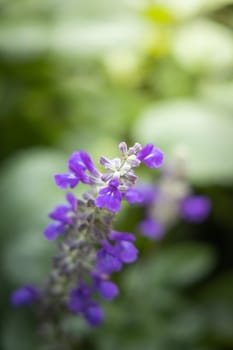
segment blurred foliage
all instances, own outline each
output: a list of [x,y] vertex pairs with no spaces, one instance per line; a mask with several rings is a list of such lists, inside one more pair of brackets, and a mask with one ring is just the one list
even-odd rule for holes
[[[0,0],[0,124],[1,136],[0,159],[1,264],[0,271],[2,284],[0,301],[1,319],[1,350],[42,350],[37,339],[35,321],[29,310],[13,310],[9,304],[10,292],[25,282],[39,283],[45,278],[55,246],[44,240],[41,233],[47,222],[47,212],[57,203],[63,202],[63,195],[53,185],[53,173],[65,170],[67,156],[75,149],[86,149],[95,159],[102,154],[113,157],[120,141],[154,143],[164,150],[167,159],[177,145],[186,148],[189,156],[189,178],[195,191],[209,196],[213,204],[213,210],[209,219],[204,223],[196,226],[180,223],[170,230],[162,242],[152,243],[141,237],[136,241],[141,252],[139,262],[115,277],[121,288],[121,294],[115,302],[105,306],[107,316],[105,325],[99,329],[89,329],[77,316],[64,319],[64,326],[74,340],[74,349],[179,350],[229,350],[233,348],[232,216],[233,132],[233,0],[95,0],[88,2],[73,0]],[[119,229],[133,231],[143,214],[139,208],[125,207],[116,224]],[[140,177],[149,178],[145,168]]]

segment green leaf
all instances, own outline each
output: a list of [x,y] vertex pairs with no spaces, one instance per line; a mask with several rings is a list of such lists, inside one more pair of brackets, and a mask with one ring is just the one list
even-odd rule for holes
[[180,243],[175,245],[170,246],[163,250],[158,254],[154,268],[154,274],[155,278],[163,284],[168,284],[180,286],[184,286],[191,285],[205,276],[211,271],[215,264],[215,254],[211,247],[203,244],[197,243]]
[[65,193],[57,188],[54,183],[53,177],[54,173],[64,171],[66,166],[66,161],[64,156],[55,151],[44,149],[32,149],[29,151],[20,152],[8,159],[2,168],[2,176],[0,182],[0,193],[1,197],[0,208],[2,219],[0,223],[0,230],[2,237],[1,242],[4,247],[2,255],[3,261],[2,265],[4,272],[9,280],[16,285],[27,282],[37,283],[46,276],[54,246],[53,242],[48,242],[43,236],[43,229],[49,223],[48,214],[54,206],[65,201]]
[[0,182],[0,197],[1,195],[0,210],[2,215],[2,219],[0,224],[1,234],[6,234],[14,237],[17,233],[38,228],[42,229],[45,224],[48,223],[47,213],[52,209],[55,204],[59,204],[60,201],[64,202],[65,193],[56,187],[53,177],[56,172],[62,172],[66,170],[66,159],[63,154],[47,149],[31,149],[28,151],[21,151],[9,158],[2,168],[2,172]]
[[233,139],[232,135],[233,129],[233,119],[221,110],[197,100],[175,100],[168,102],[161,102],[153,105],[144,111],[135,126],[133,131],[135,139],[144,143],[153,142],[165,152],[165,160],[171,156],[177,146],[181,146],[187,151],[188,177],[197,183],[220,183],[231,182],[233,170],[233,159],[232,155],[233,143]]
[[223,26],[207,20],[198,19],[188,23],[180,27],[175,34],[173,45],[173,53],[176,60],[183,66],[191,72],[212,73],[216,74],[217,71],[228,71],[233,65],[233,39],[232,32]]
[[4,320],[3,326],[1,332],[1,341],[2,349],[7,350],[39,350],[39,348],[36,337],[35,326],[34,327],[30,319],[28,318],[28,314],[21,310],[14,310],[9,312],[7,316]]

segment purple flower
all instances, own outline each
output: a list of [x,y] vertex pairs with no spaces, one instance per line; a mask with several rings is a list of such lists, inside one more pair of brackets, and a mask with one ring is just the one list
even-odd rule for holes
[[95,275],[93,279],[94,279],[94,289],[99,292],[100,296],[104,299],[110,301],[114,299],[119,293],[118,287],[112,282],[108,280],[106,280],[97,275]]
[[44,233],[45,238],[47,238],[49,240],[55,240],[57,237],[59,235],[63,233],[64,233],[66,227],[65,226],[63,223],[50,223],[45,229],[43,233]]
[[108,236],[109,238],[109,239],[117,241],[127,241],[132,242],[136,240],[134,239],[136,239],[134,235],[130,233],[117,231],[111,231]]
[[116,256],[115,251],[113,246],[111,246],[108,242],[104,242],[102,243],[102,247],[97,253],[97,258],[96,263],[97,271],[101,273],[111,274],[111,273],[116,271],[120,271],[122,267],[122,263],[120,259]]
[[117,179],[112,179],[109,183],[107,187],[103,188],[99,191],[99,194],[95,201],[96,206],[102,208],[106,208],[113,212],[121,210],[120,209],[121,205],[122,195],[120,191],[118,190],[119,182]]
[[68,205],[60,205],[56,207],[55,208],[49,215],[50,218],[65,224],[71,224],[72,222],[72,220],[68,213],[77,211],[77,200],[73,194],[71,193],[67,193],[66,195],[66,199],[68,203]]
[[116,231],[112,231],[109,235],[110,239],[115,240],[114,253],[120,260],[123,263],[131,263],[135,261],[137,259],[138,255],[138,251],[137,249],[132,242],[136,239],[135,238],[132,234],[121,232]]
[[151,239],[161,239],[163,236],[165,232],[164,226],[157,221],[153,219],[144,219],[139,225],[139,230],[141,234]]
[[78,203],[76,197],[71,193],[67,193],[66,195],[66,199],[69,204],[70,211],[71,209],[74,212],[76,212],[78,207]]
[[136,190],[140,193],[140,197],[142,198],[141,204],[145,205],[149,205],[154,203],[158,195],[159,189],[155,185],[144,183],[142,183],[136,186]]
[[88,170],[93,175],[97,173],[96,169],[93,162],[92,161],[90,156],[84,151],[81,151],[77,152],[73,152],[68,162],[68,166],[69,170],[78,176],[79,176],[82,171]]
[[83,282],[81,282],[78,288],[72,289],[70,293],[70,297],[68,303],[69,310],[75,313],[80,313],[85,312],[85,311],[90,303],[91,301],[91,289]]
[[125,194],[125,199],[131,204],[137,203],[141,203],[143,201],[143,197],[141,193],[138,189],[134,188],[131,188],[127,190]]
[[39,290],[36,288],[30,285],[25,285],[25,286],[21,288],[14,291],[11,296],[11,303],[15,306],[28,305],[32,304],[35,300],[39,298]]
[[158,168],[162,165],[163,161],[163,152],[158,148],[157,148],[152,144],[148,144],[142,148],[137,155],[137,159],[144,162],[149,168]]
[[55,223],[52,223],[47,226],[44,231],[44,235],[48,240],[52,240],[56,239],[58,235],[63,234],[66,229],[67,225],[71,225],[72,223],[72,216],[70,216],[70,213],[74,212],[74,214],[77,210],[77,200],[73,194],[72,193],[68,193],[67,192],[66,197],[68,204],[66,205],[60,205],[56,207],[55,208],[49,215],[50,218],[56,221]]
[[118,241],[115,247],[115,252],[119,258],[123,263],[131,263],[133,262],[137,259],[138,255],[138,251],[136,247],[130,242],[126,241]]
[[69,224],[73,221],[71,219],[67,214],[69,211],[70,213],[70,208],[66,205],[62,205],[55,207],[55,208],[50,214],[49,212],[49,217],[54,220],[59,221],[65,224]]
[[77,185],[80,179],[78,178],[73,174],[55,174],[54,178],[55,180],[56,185],[62,189],[67,189],[68,187],[73,188]]
[[102,309],[98,304],[93,302],[94,303],[91,303],[85,311],[84,314],[85,319],[86,319],[89,324],[89,325],[94,327],[98,326],[103,322],[104,318],[104,313]]
[[186,220],[192,222],[201,222],[207,217],[210,212],[211,208],[211,203],[209,199],[205,196],[201,196],[201,195],[197,196],[193,195],[186,198],[182,201],[180,209],[181,209],[181,216]]
[[70,297],[68,303],[68,307],[71,312],[76,313],[83,315],[87,322],[92,326],[97,326],[102,323],[104,316],[104,314],[100,306],[96,303],[91,300],[92,293],[93,289],[89,287],[83,282],[81,282],[78,288],[73,289],[70,293]]
[[102,242],[102,246],[101,250],[97,252],[97,272],[103,273],[110,274],[115,271],[120,271],[123,263],[132,263],[137,259],[138,255],[138,251],[132,242],[136,239],[132,234],[128,233],[120,232],[116,231],[112,231],[109,235],[110,239],[115,241],[115,245],[113,246],[106,241]]
[[84,183],[85,184],[89,184],[90,182],[90,178],[88,174],[84,171],[88,170],[91,174],[96,175],[98,173],[92,161],[90,156],[85,152],[84,151],[80,151],[78,152],[74,152],[71,156],[68,161],[68,168],[70,172],[71,173],[65,174],[56,174],[54,178],[55,178],[55,182],[57,186],[63,189],[72,188],[74,188],[80,181]]

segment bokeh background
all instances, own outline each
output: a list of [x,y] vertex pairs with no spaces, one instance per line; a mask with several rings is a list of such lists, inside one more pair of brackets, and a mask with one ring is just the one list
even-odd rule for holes
[[[233,155],[233,0],[94,0],[90,1],[72,0],[0,0],[0,160],[0,247],[1,251],[0,326],[1,350],[40,350],[32,313],[27,309],[12,310],[9,300],[10,292],[26,282],[38,284],[46,277],[55,245],[46,241],[41,233],[48,222],[47,213],[55,204],[62,202],[64,194],[53,184],[53,173],[65,171],[67,158],[73,150],[86,149],[96,161],[100,155],[115,156],[119,141],[148,143],[153,142],[164,151],[167,160],[176,146],[186,148],[188,156],[188,177],[195,193],[208,195],[212,202],[212,213],[204,223],[196,225],[180,222],[170,229],[163,240],[153,243],[139,236],[137,243],[140,250],[140,260],[115,277],[121,288],[121,294],[115,302],[105,306],[106,322],[100,329],[90,329],[77,317],[64,320],[64,327],[77,339],[74,349],[113,350],[117,349],[136,350],[233,350],[233,299],[232,260],[233,204],[232,193]],[[115,225],[122,230],[137,231],[136,224],[144,215],[140,208],[133,209],[126,206]],[[147,180],[154,176],[145,169],[140,175]]]

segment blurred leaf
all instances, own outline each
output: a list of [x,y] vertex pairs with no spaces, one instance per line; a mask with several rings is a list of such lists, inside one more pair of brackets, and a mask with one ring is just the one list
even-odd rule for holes
[[7,277],[8,281],[16,288],[26,283],[30,283],[39,285],[47,278],[51,265],[51,258],[55,251],[55,246],[54,242],[48,242],[43,236],[42,230],[36,230],[32,230],[23,232],[18,232],[16,237],[5,245],[5,248],[2,254],[2,268],[4,273]]
[[187,151],[188,175],[191,179],[197,183],[223,183],[231,181],[233,172],[233,159],[232,155],[233,143],[233,119],[216,108],[214,109],[207,105],[198,101],[193,100],[178,100],[170,102],[161,102],[152,106],[143,112],[133,130],[135,138],[143,143],[152,142],[165,151],[165,157],[169,157],[172,153],[175,147],[181,146]]
[[220,25],[207,20],[195,20],[197,21],[189,22],[183,26],[179,27],[175,35],[173,43],[173,52],[174,56],[179,63],[191,72],[198,72],[203,74],[212,73],[216,74],[217,71],[227,71],[228,69],[233,67],[233,36],[231,31]]
[[202,96],[206,99],[208,103],[212,105],[216,105],[216,107],[221,108],[221,107],[225,110],[231,112],[229,113],[233,113],[233,98],[232,100],[233,92],[233,81],[225,81],[221,82],[217,81],[209,81],[207,80],[200,85],[200,92]]
[[142,10],[142,14],[145,18],[155,22],[156,23],[169,23],[173,22],[175,18],[174,17],[173,13],[168,9],[161,6],[159,6],[155,4],[156,5],[149,6],[143,9]]
[[1,335],[1,340],[2,350],[30,350],[34,349],[35,350],[39,350],[39,348],[36,340],[35,331],[32,322],[28,319],[28,315],[21,310],[14,310],[9,313],[4,321],[2,330]]
[[175,16],[178,18],[182,19],[188,17],[192,17],[197,14],[216,9],[225,5],[233,3],[232,2],[232,0],[188,0],[190,1],[182,0],[151,0],[150,3],[155,4],[158,6],[161,6],[165,9],[170,11]]
[[40,22],[37,24],[27,21],[25,23],[3,24],[0,27],[0,50],[10,54],[14,54],[26,56],[43,52],[48,50],[59,54],[63,57],[69,55],[90,56],[103,56],[103,53],[111,52],[117,48],[121,50],[127,50],[139,47],[142,40],[145,35],[147,26],[141,22],[134,16],[123,18],[123,17],[100,21],[93,21],[83,20],[78,22],[75,20],[60,20],[50,25]]
[[227,271],[229,272],[225,272],[207,284],[203,289],[200,295],[202,299],[208,302],[212,302],[224,300],[229,302],[232,303],[232,308],[233,306],[233,271]]
[[233,345],[233,335],[232,331],[233,327],[233,272],[229,271],[224,273],[208,283],[205,287],[199,294],[200,305],[205,312],[208,323],[208,331],[212,340],[216,344],[224,344],[229,347]]
[[63,155],[55,151],[44,149],[32,149],[29,151],[22,151],[8,159],[2,168],[2,174],[0,182],[0,192],[1,198],[0,209],[2,216],[0,226],[2,238],[2,246],[4,243],[3,260],[3,269],[9,280],[15,284],[29,282],[39,282],[44,277],[50,263],[49,257],[54,249],[53,243],[47,241],[43,236],[43,229],[49,221],[47,212],[51,211],[54,205],[64,202],[65,193],[57,188],[54,183],[53,177],[54,173],[65,171],[66,161]]
[[63,172],[66,168],[66,160],[64,155],[52,150],[38,148],[19,152],[11,157],[3,164],[0,182],[0,191],[1,199],[0,208],[2,215],[2,220],[0,224],[2,234],[11,235],[12,238],[18,233],[30,229],[42,228],[48,221],[47,216],[49,211],[60,201],[64,202],[65,193],[56,187],[53,177],[56,172]]
[[194,283],[204,277],[211,271],[215,264],[215,255],[213,249],[209,246],[203,244],[197,243],[181,243],[166,248],[158,254],[156,264],[154,268],[154,274],[158,280],[166,284],[171,284],[185,286]]
[[163,305],[170,303],[174,301],[178,302],[177,294],[176,296],[171,289],[164,290],[164,286],[174,285],[175,286],[186,286],[194,283],[207,275],[215,265],[215,255],[211,247],[198,243],[181,243],[169,246],[158,252],[154,258],[148,258],[138,263],[134,270],[130,271],[126,278],[125,283],[133,290],[142,297],[146,290],[151,291],[152,295],[158,293],[157,297]]

